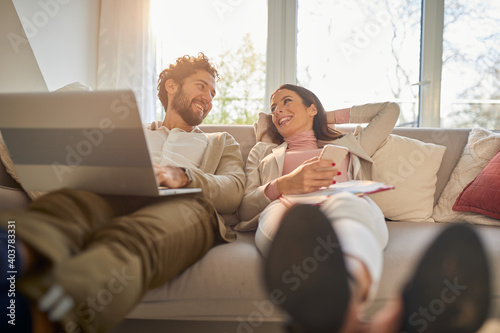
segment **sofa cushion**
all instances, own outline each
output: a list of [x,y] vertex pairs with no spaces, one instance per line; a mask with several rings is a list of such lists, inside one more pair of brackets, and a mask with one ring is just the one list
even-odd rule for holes
[[[384,262],[383,273],[381,279],[381,283],[375,299],[368,310],[368,315],[372,314],[383,306],[385,302],[398,295],[414,271],[416,265],[426,249],[434,239],[447,225],[438,223],[426,223],[400,222],[388,222],[389,234],[389,242],[384,252]],[[477,231],[479,236],[482,241],[488,255],[490,266],[492,295],[491,314],[497,318],[500,314],[500,273],[500,241],[500,228],[491,226],[480,226],[476,225],[471,227]]]
[[441,145],[447,147],[439,170],[437,174],[436,191],[434,197],[434,205],[436,205],[441,194],[447,184],[454,169],[462,154],[463,150],[467,143],[469,135],[470,129],[459,129],[441,128],[437,130],[434,128],[427,128],[395,127],[392,134],[395,134],[419,140],[423,142]]
[[372,158],[377,168],[377,180],[393,186],[395,190],[378,193],[371,196],[383,212],[385,217],[392,220],[400,220],[412,222],[435,222],[431,217],[434,205],[434,195],[436,188],[437,175],[446,147],[392,134],[386,141],[375,153]]
[[461,157],[452,173],[449,181],[441,194],[432,216],[436,222],[448,222],[453,223],[459,221],[477,224],[500,226],[500,221],[496,219],[480,214],[473,212],[467,212],[453,211],[453,205],[464,188],[471,182],[496,154],[500,148],[500,133],[493,132],[482,128],[476,128],[471,130],[467,144],[464,149]]
[[[261,282],[262,257],[255,245],[253,232],[239,233],[235,242],[214,247],[200,260],[167,284],[148,292],[142,302],[126,317],[141,319],[199,320],[238,321],[243,329],[256,323],[282,321],[284,317],[278,306],[269,300]],[[411,275],[416,264],[427,247],[446,224],[405,222],[397,222],[388,222],[389,234],[389,242],[384,252],[384,263],[382,279],[376,297],[367,311],[368,316],[398,294]],[[491,270],[494,276],[500,276],[500,228],[485,226],[474,226],[479,233],[490,256]],[[492,296],[493,305],[492,313],[500,314],[500,279],[493,277]]]
[[282,320],[282,313],[278,306],[269,301],[261,280],[262,257],[254,242],[254,232],[250,233],[237,233],[237,240],[231,243],[223,244],[214,247],[201,259],[168,283],[147,293],[141,303],[127,317],[132,318],[202,320],[236,320],[240,321],[260,319],[258,317],[265,317],[266,321]]
[[466,211],[480,213],[500,220],[500,150],[471,183],[470,182],[460,194],[453,206],[453,211]]

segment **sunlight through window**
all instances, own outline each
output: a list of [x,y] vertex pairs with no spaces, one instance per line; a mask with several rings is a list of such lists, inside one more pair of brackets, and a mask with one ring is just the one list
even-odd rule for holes
[[[180,1],[151,0],[151,19],[157,47],[157,71],[160,72],[179,57],[185,55],[196,55],[201,51],[215,64],[222,79],[217,84],[217,94],[213,104],[213,108],[204,123],[252,123],[256,120],[258,112],[264,109],[265,64],[267,33],[267,1],[263,0],[246,1],[238,0],[202,0]],[[162,119],[161,106],[158,104],[157,118]]]

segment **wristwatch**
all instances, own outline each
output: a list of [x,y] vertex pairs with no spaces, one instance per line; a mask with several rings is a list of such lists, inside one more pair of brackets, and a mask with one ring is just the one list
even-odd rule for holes
[[191,172],[189,168],[187,168],[181,167],[181,168],[184,172],[188,179],[188,183],[184,186],[187,186],[191,184],[193,180]]

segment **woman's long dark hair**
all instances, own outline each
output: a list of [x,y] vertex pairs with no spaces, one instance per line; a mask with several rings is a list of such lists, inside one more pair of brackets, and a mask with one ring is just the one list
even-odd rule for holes
[[[309,90],[300,86],[289,84],[282,85],[272,94],[271,99],[280,90],[284,89],[293,91],[299,95],[303,103],[306,107],[310,107],[313,103],[317,109],[317,113],[314,117],[313,122],[313,130],[317,140],[329,141],[337,139],[343,136],[342,133],[329,127],[327,121],[326,113],[324,108],[317,96]],[[280,144],[284,142],[284,138],[280,134],[272,121],[272,116],[271,114],[267,117],[268,123],[268,134],[274,143]]]

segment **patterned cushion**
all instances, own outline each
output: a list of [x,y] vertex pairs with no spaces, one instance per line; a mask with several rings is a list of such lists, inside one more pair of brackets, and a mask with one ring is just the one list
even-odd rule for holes
[[432,216],[436,222],[444,222],[448,223],[465,222],[473,224],[489,225],[498,226],[500,221],[485,215],[470,211],[462,212],[451,209],[460,194],[469,183],[473,181],[500,149],[500,133],[480,128],[473,128],[470,133],[467,144],[464,149],[461,157],[452,173],[450,178],[446,186],[440,196],[437,204],[434,209]]

